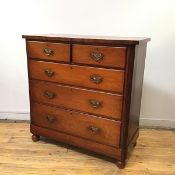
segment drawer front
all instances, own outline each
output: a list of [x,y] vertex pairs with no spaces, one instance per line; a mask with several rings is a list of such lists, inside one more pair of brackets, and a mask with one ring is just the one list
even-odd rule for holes
[[70,61],[70,46],[69,44],[55,43],[44,42],[28,41],[27,44],[27,49],[29,58],[42,59],[57,61],[71,62]]
[[111,47],[99,46],[81,45],[73,45],[73,62],[77,63],[81,63],[93,65],[106,66],[110,67],[123,68],[125,67],[126,57],[126,48],[124,47]]
[[31,117],[32,124],[63,132],[76,136],[77,136],[91,140],[97,142],[111,146],[118,147],[119,147],[120,127],[120,122],[118,122],[111,120],[106,119],[93,116],[94,115],[89,115],[76,112],[48,106],[35,103],[34,102],[31,106],[31,113],[32,119]]
[[72,85],[76,86],[85,87],[96,89],[109,91],[114,92],[118,92],[122,93],[123,91],[124,77],[124,71],[117,70],[113,70],[98,68],[79,66],[64,64],[46,62],[29,60],[29,74],[30,78],[55,82]]
[[102,115],[106,116],[110,118],[119,119],[121,118],[122,104],[122,100],[123,96],[109,93],[105,93],[91,90],[80,89],[67,86],[58,85],[51,83],[42,82],[34,80],[30,80],[30,90],[31,100],[37,102],[54,105],[58,106],[62,106],[68,108],[95,114]]

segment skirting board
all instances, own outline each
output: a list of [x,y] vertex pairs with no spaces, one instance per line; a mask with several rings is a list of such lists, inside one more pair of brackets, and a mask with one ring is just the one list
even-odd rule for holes
[[[144,118],[140,118],[140,126],[143,127],[148,127],[165,128],[175,128],[175,120],[168,120],[156,119]],[[0,120],[30,120],[30,113],[22,113],[14,112],[8,113],[0,112]]]
[[16,112],[9,112],[11,113],[4,112],[0,112],[0,119],[3,120],[1,119],[8,120],[30,120],[30,113],[26,113]]
[[140,126],[143,127],[141,126],[145,127],[149,127],[162,128],[175,128],[175,120],[166,120],[158,119],[144,118],[140,118]]

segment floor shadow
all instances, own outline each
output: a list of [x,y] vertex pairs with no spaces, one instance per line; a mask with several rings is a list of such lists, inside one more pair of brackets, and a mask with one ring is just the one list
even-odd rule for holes
[[66,148],[66,149],[81,153],[81,154],[85,154],[89,156],[93,156],[97,158],[102,159],[106,161],[111,161],[109,162],[115,163],[116,161],[115,159],[108,157],[107,156],[96,153],[83,148],[80,148],[76,146],[71,145],[61,142],[56,141],[48,138],[42,137],[41,136],[41,140],[46,144],[53,144],[59,147]]

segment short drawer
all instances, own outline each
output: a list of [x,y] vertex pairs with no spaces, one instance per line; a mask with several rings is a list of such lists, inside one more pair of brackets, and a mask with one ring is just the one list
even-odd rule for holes
[[68,44],[58,43],[42,42],[32,41],[28,41],[27,43],[27,47],[28,57],[31,58],[48,60],[57,61],[70,62],[70,45]]
[[120,68],[125,68],[126,56],[126,48],[124,47],[112,47],[100,46],[82,45],[75,45],[77,44],[73,45],[73,62],[75,63],[79,63],[93,65],[104,66]]
[[50,83],[35,80],[31,80],[30,83],[30,90],[31,100],[37,102],[68,108],[95,114],[100,115],[107,116],[108,118],[119,119],[121,118],[122,104],[123,96],[109,93],[105,93],[96,91],[77,88]]
[[49,62],[37,61],[30,60],[29,63],[29,77],[33,79],[46,80],[46,81],[55,82],[82,87],[84,87],[101,90],[109,91],[114,92],[118,92],[122,93],[123,91],[124,77],[124,71],[120,70],[112,70],[100,68],[87,67],[83,66],[70,65],[66,64],[53,63]]
[[32,103],[31,108],[31,116],[32,116],[31,120],[32,124],[43,127],[51,129],[77,136],[97,142],[111,146],[118,147],[119,147],[120,129],[120,122],[115,121],[107,119],[101,118],[91,115],[84,114],[76,112],[48,106],[40,104],[34,103]]

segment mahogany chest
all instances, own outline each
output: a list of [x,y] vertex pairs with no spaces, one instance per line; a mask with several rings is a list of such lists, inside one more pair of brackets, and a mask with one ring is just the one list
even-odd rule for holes
[[145,59],[147,42],[151,39],[147,38],[102,37],[86,36],[58,35],[23,35],[26,41],[28,68],[30,101],[31,121],[30,127],[33,141],[38,141],[40,136],[47,137],[59,141],[87,149],[116,159],[116,163],[119,168],[124,168],[129,151],[136,145],[136,141],[139,134],[139,120]]

